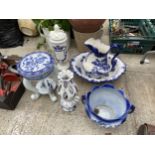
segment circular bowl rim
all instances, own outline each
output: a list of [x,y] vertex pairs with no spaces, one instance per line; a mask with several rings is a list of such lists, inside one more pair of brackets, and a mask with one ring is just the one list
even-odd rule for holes
[[80,54],[71,59],[71,61],[70,62],[72,71],[77,75],[88,82],[93,83],[97,83],[108,82],[116,80],[123,74],[124,74],[126,70],[126,66],[123,61],[117,58],[116,59],[118,60],[123,64],[119,73],[119,74],[111,79],[101,79],[101,80],[94,78],[96,79],[90,78],[89,78],[87,74],[85,75],[84,75],[80,73],[75,68],[77,67],[75,63],[76,63],[77,56],[78,57],[82,55],[87,54],[88,54],[88,50],[87,52],[83,53]]
[[101,85],[103,86],[97,86],[92,89],[92,90],[87,93],[86,102],[87,107],[84,108],[87,108],[89,112],[99,120],[102,121],[109,122],[110,123],[122,120],[126,118],[128,114],[130,106],[130,103],[128,99],[121,93],[119,92],[121,91],[119,91],[111,85],[112,86],[111,89],[115,89],[117,92],[121,94],[125,101],[126,105],[126,109],[123,114],[119,117],[115,119],[106,119],[97,115],[97,114],[92,111],[90,105],[89,98],[92,92],[96,90],[97,89],[101,88],[105,88],[105,85]]

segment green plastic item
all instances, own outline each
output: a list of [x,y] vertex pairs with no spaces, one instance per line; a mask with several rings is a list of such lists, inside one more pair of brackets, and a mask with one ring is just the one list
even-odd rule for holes
[[[116,44],[120,45],[120,53],[135,54],[143,54],[146,52],[155,48],[155,20],[152,22],[151,20],[143,19],[122,19],[118,22],[120,22],[120,27],[125,28],[137,28],[138,32],[137,35],[135,35],[131,33],[130,34],[125,32],[126,33],[119,34],[119,35],[114,33],[113,30],[114,19],[110,19],[109,22],[109,35],[110,43],[112,44]],[[114,53],[116,52],[115,49],[112,49],[113,54]]]

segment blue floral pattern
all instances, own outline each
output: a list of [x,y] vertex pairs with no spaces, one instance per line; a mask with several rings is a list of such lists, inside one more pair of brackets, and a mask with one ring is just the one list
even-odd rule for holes
[[[97,75],[94,73],[87,73],[84,69],[82,65],[82,61],[80,61],[90,53],[88,52],[85,53],[83,53],[77,56],[71,60],[71,65],[72,69],[76,74],[89,82],[98,83],[104,82],[111,81],[118,79],[125,71],[126,69],[126,65],[118,58],[116,58],[116,63],[117,61],[115,68],[115,70],[114,71],[110,71],[107,75],[100,74],[100,77],[98,73]],[[108,57],[108,58],[110,62],[113,57],[113,55],[109,54]]]
[[66,49],[66,47],[64,46],[58,46],[60,45],[56,46],[55,45],[54,50],[57,52],[65,51]]
[[28,79],[36,80],[44,78],[48,76],[53,70],[54,64],[54,60],[51,55],[47,52],[43,52],[39,51],[41,52],[33,52],[27,55],[18,63],[17,68],[19,73],[24,77]]
[[58,52],[62,52],[64,56],[63,57],[61,60],[58,61],[64,61],[66,59],[67,55],[67,49],[66,51],[67,47],[65,46],[60,46],[58,45],[54,47],[55,54]]
[[103,74],[109,72],[110,70],[111,69],[109,64],[107,64],[107,59],[100,59],[102,60],[97,59],[91,63],[94,64],[94,67],[92,72],[96,72],[103,73]]

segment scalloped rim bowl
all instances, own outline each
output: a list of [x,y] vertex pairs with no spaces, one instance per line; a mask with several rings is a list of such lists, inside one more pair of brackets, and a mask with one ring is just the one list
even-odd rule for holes
[[123,91],[115,88],[113,85],[109,84],[105,84],[101,86],[96,86],[91,89],[87,94],[83,96],[83,100],[85,104],[85,109],[88,116],[91,120],[96,122],[98,124],[105,127],[115,127],[121,125],[126,119],[129,113],[133,112],[135,107],[130,102],[126,97]]
[[[124,73],[126,69],[126,65],[118,58],[116,58],[117,63],[115,69],[115,71],[110,71],[108,76],[104,76],[104,75],[99,78],[95,77],[96,76],[92,74],[88,74],[84,69],[82,63],[83,57],[84,57],[90,52],[85,52],[87,53],[83,53],[77,56],[71,60],[71,65],[72,69],[76,74],[89,82],[98,83],[112,81],[117,79]],[[112,59],[113,55],[112,54],[108,54],[108,58],[111,59]]]

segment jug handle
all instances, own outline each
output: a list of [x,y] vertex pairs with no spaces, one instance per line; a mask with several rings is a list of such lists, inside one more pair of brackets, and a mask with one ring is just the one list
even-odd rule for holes
[[111,71],[114,71],[115,69],[115,68],[117,61],[115,59],[120,53],[121,46],[117,44],[113,44],[112,43],[111,48],[115,48],[116,50],[116,52],[113,57],[111,61],[112,67]]

